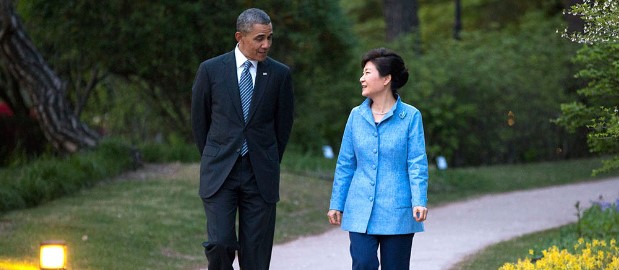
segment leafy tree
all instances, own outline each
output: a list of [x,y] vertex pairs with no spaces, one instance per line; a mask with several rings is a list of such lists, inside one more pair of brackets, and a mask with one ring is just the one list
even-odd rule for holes
[[588,148],[593,152],[613,155],[611,159],[606,160],[600,169],[594,170],[593,174],[619,169],[619,100],[619,5],[616,1],[610,0],[594,1],[586,0],[581,4],[574,5],[567,13],[572,15],[579,16],[584,22],[583,32],[568,32],[567,28],[561,35],[573,41],[585,44],[574,59],[582,68],[575,76],[586,81],[587,85],[578,91],[583,100],[563,104],[561,108],[563,113],[556,122],[572,131],[583,126],[588,128]]
[[343,14],[337,2],[329,0],[306,1],[302,0],[286,1],[273,0],[263,3],[270,7],[267,11],[274,22],[275,39],[272,49],[276,58],[291,66],[295,87],[296,113],[291,138],[292,147],[304,152],[308,151],[312,152],[321,151],[320,146],[326,144],[339,147],[342,134],[347,116],[352,108],[361,102],[359,78],[361,54],[354,52],[358,40],[351,31],[350,23]]
[[[461,1],[461,27],[466,31],[479,31],[484,30],[489,31],[498,30],[520,22],[526,13],[534,11],[540,11],[545,13],[545,15],[550,17],[561,13],[564,1],[573,1],[571,0],[470,0],[468,1]],[[450,38],[453,36],[454,20],[454,15],[457,4],[452,0],[419,0],[419,15],[422,26],[422,37],[424,44],[428,44],[438,40]]]
[[383,4],[381,0],[340,0],[340,4],[344,13],[352,22],[352,30],[361,41],[358,45],[361,53],[373,48],[384,46],[386,38],[386,28],[384,16],[382,12],[378,12],[383,10]]
[[[129,118],[134,108],[114,110],[115,104],[110,104],[111,99],[117,100],[129,96],[118,91],[137,91],[137,106],[144,106],[142,112],[158,118],[139,122],[157,123],[159,130],[165,133],[177,132],[190,140],[189,119],[190,91],[198,64],[206,59],[234,49],[235,20],[241,11],[251,6],[251,2],[238,0],[232,1],[172,1],[168,0],[142,1],[111,0],[107,1],[81,0],[20,0],[20,7],[32,32],[33,39],[40,45],[52,64],[73,80],[74,85],[83,86],[93,79],[101,83],[94,94],[94,101],[89,101],[91,116],[108,120],[107,113],[115,111]],[[348,83],[357,79],[351,77],[351,49],[354,41],[338,5],[332,1],[261,1],[258,7],[269,13],[273,22],[275,37],[271,55],[292,67],[297,106],[296,122],[290,143],[297,144],[303,149],[316,149],[320,144],[336,142],[346,117],[332,117],[349,110],[350,99],[354,93]],[[72,94],[72,100],[77,101],[82,95]],[[131,118],[117,123],[135,123]]]
[[401,37],[393,43],[382,43],[385,26],[380,13],[371,11],[381,8],[381,1],[371,0],[351,0],[340,3],[345,12],[355,22],[354,29],[361,40],[360,46],[364,49],[379,46],[391,47],[403,55],[412,74],[410,81],[400,93],[405,100],[420,108],[424,116],[429,156],[431,160],[438,155],[445,155],[452,165],[459,166],[547,160],[585,155],[582,134],[571,135],[549,122],[560,113],[559,103],[572,99],[570,90],[575,88],[576,81],[570,77],[572,65],[569,60],[576,50],[576,46],[559,38],[550,38],[553,30],[561,25],[563,0],[479,0],[462,2],[462,19],[464,31],[460,43],[450,40],[455,5],[453,0],[419,0],[419,12],[423,33],[424,54],[412,55],[414,40],[409,36]]
[[83,106],[81,91],[84,85],[90,85],[103,79],[110,74],[122,79],[142,94],[140,100],[155,110],[162,120],[160,130],[176,130],[180,133],[189,134],[189,91],[199,61],[216,52],[223,52],[226,44],[233,43],[234,19],[238,14],[233,1],[135,1],[113,0],[108,1],[80,0],[30,0],[19,3],[33,36],[51,62],[62,74],[71,79],[71,96],[77,109]]
[[565,89],[570,86],[569,56],[576,50],[574,45],[558,37],[552,38],[552,29],[560,25],[560,17],[556,16],[549,21],[542,12],[531,12],[522,19],[522,23],[499,31],[471,31],[463,33],[461,41],[449,40],[433,43],[420,57],[412,55],[405,38],[395,45],[396,50],[402,52],[412,73],[411,80],[402,91],[404,98],[420,109],[424,116],[429,156],[431,160],[438,155],[443,155],[455,166],[524,162],[555,159],[577,154],[571,152],[575,141],[550,122],[560,112],[559,103],[569,100]]
[[612,0],[583,0],[583,3],[573,5],[570,10],[566,10],[566,14],[572,15],[581,18],[584,22],[584,27],[582,32],[571,32],[566,28],[562,34],[562,36],[579,43],[594,44],[619,43],[619,13],[619,2]]

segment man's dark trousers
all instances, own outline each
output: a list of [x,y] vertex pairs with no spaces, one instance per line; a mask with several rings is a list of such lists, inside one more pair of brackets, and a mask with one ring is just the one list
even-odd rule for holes
[[[218,192],[208,198],[202,198],[207,219],[207,228],[208,242],[204,242],[205,253],[209,262],[208,270],[232,270],[232,263],[235,257],[235,250],[239,251],[239,264],[242,270],[269,270],[273,242],[276,212],[276,203],[266,203],[258,190],[249,155],[239,157],[229,175]],[[239,236],[237,241],[235,224],[237,209],[239,214]]]

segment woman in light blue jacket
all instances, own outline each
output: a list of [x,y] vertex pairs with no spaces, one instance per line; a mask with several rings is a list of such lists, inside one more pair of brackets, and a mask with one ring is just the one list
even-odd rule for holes
[[[362,104],[352,109],[346,125],[336,167],[328,217],[331,224],[340,225],[343,230],[349,231],[350,241],[350,251],[354,269],[378,269],[380,264],[382,270],[409,269],[413,235],[424,230],[422,222],[427,218],[427,191],[428,169],[421,113],[416,108],[401,101],[397,91],[401,87],[408,81],[408,72],[401,57],[392,51],[384,48],[371,50],[363,56],[361,64],[363,71],[360,81],[362,88],[362,95],[368,97]],[[380,246],[380,263],[376,254]]]

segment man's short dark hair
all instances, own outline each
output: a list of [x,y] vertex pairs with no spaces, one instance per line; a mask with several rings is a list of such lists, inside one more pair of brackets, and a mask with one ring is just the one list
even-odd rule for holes
[[255,8],[251,8],[244,11],[238,16],[236,26],[238,32],[245,33],[251,32],[253,24],[262,24],[266,25],[271,23],[270,18],[267,13],[260,9]]

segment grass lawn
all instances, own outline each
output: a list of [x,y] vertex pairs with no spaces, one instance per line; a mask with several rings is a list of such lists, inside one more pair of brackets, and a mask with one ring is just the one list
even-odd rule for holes
[[[205,221],[200,199],[197,194],[198,186],[198,165],[184,165],[176,164],[175,171],[168,175],[148,175],[144,177],[128,177],[120,178],[34,208],[9,212],[0,217],[0,269],[37,269],[38,244],[43,240],[63,239],[69,244],[69,269],[179,269],[196,270],[206,265],[201,244],[205,237]],[[591,179],[590,170],[600,165],[599,160],[580,160],[576,161],[522,165],[455,169],[439,173],[432,170],[429,195],[432,206],[481,194],[576,182]],[[280,243],[303,236],[323,232],[331,227],[325,217],[329,202],[331,182],[322,177],[283,173],[281,187],[281,200],[278,204],[276,243]]]
[[[591,177],[592,169],[599,168],[602,164],[600,159],[579,159],[556,162],[547,162],[513,165],[504,165],[481,167],[473,167],[453,169],[442,172],[430,171],[430,177],[428,194],[429,202],[433,206],[491,193],[497,193],[529,189],[587,181],[591,181],[612,176],[614,174],[605,174]],[[616,171],[614,175],[619,175]]]
[[[68,244],[70,269],[199,269],[206,266],[201,244],[205,237],[205,221],[201,201],[197,193],[197,165],[181,166],[171,177],[139,180],[117,180],[49,203],[36,208],[10,212],[0,217],[0,269],[37,269],[38,244],[43,240],[64,239]],[[280,243],[300,236],[325,231],[329,226],[325,217],[331,186],[331,182],[285,174],[282,180],[282,199],[278,206],[278,213],[276,242]]]

